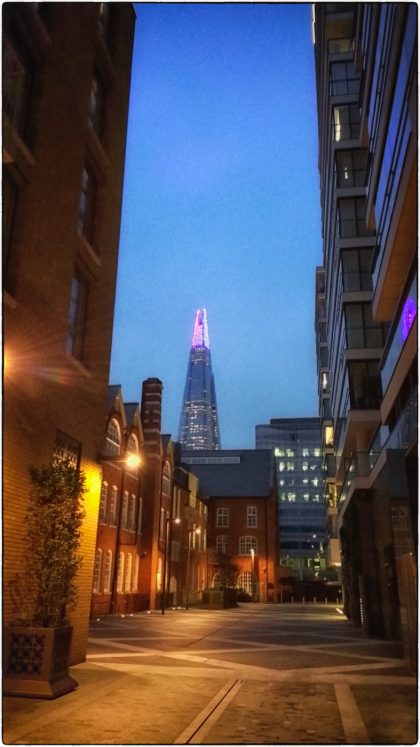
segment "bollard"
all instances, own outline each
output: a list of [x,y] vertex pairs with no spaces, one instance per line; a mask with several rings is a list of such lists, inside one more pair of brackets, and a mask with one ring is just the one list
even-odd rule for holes
[[337,597],[336,599],[336,603],[338,606],[339,602],[339,600]]
[[316,597],[313,597],[313,602],[315,605],[316,601]]
[[294,602],[294,598],[292,595],[291,599],[292,605]]
[[302,603],[305,604],[305,598],[303,595],[302,599]]
[[325,604],[327,604],[327,600],[328,601],[326,596],[325,599]]

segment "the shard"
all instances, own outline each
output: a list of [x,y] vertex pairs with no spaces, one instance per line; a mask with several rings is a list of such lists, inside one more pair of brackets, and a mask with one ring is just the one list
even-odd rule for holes
[[195,320],[191,347],[190,351],[181,413],[178,440],[184,449],[192,450],[221,449],[214,380],[212,369],[206,309],[197,309]]

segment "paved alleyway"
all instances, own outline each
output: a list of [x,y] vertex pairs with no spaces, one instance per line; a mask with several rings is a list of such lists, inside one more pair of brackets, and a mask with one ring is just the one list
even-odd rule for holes
[[108,617],[92,623],[87,662],[72,668],[72,674],[79,683],[78,690],[52,702],[5,697],[3,713],[3,739],[6,744],[388,744],[415,744],[417,739],[416,680],[407,670],[398,644],[364,638],[333,606],[318,605],[248,606],[226,611],[179,610],[125,617]]

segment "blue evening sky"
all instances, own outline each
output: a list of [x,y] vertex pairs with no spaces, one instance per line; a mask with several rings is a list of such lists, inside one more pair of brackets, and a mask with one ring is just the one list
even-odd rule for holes
[[254,448],[254,427],[274,417],[317,415],[314,309],[315,266],[321,262],[321,238],[317,160],[317,128],[310,4],[203,4],[136,3],[137,22],[134,50],[116,306],[110,383],[122,385],[124,401],[139,401],[143,379],[156,376],[163,381],[163,431],[176,438],[195,313],[203,304],[207,307],[211,351],[223,448]]

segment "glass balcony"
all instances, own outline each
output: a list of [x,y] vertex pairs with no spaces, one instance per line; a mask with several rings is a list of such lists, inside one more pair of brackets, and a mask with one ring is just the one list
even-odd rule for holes
[[388,426],[381,426],[377,432],[369,452],[369,457],[370,469],[372,469],[384,449],[392,450],[392,449],[405,451],[417,441],[418,409],[417,389],[413,389],[411,393],[408,401],[394,427],[390,433]]
[[339,495],[338,502],[339,506],[344,503],[348,495],[351,485],[356,477],[367,477],[371,470],[368,452],[354,452],[351,456],[346,471],[343,483]]
[[386,391],[398,362],[400,356],[411,328],[417,315],[417,272],[413,279],[403,304],[397,317],[395,325],[382,367],[381,375],[383,391]]

